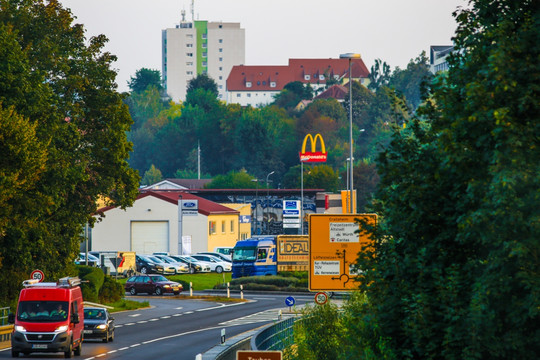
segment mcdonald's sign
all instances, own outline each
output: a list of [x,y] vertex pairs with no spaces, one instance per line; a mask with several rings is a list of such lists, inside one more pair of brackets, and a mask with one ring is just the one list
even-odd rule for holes
[[[325,150],[325,145],[322,137],[320,134],[316,134],[314,138],[311,134],[307,134],[303,141],[302,150],[299,154],[301,162],[327,162],[327,153]],[[316,145],[318,139],[320,139],[321,151],[316,151]],[[309,139],[311,145],[310,150],[312,151],[306,151],[306,146]]]

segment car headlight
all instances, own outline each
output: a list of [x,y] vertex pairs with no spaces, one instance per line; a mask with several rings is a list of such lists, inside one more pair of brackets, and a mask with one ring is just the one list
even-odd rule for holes
[[15,327],[15,331],[22,332],[26,332],[26,330],[23,326],[17,325]]
[[105,324],[99,324],[101,325],[97,325],[96,328],[102,330],[103,330],[107,329],[107,325]]
[[168,285],[164,285],[164,288],[169,288],[172,286]]
[[68,325],[63,325],[61,326],[60,326],[56,328],[56,332],[64,332],[68,330]]

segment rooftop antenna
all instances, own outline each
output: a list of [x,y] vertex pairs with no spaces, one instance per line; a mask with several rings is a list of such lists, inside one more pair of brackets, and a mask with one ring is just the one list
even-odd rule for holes
[[186,12],[184,8],[182,11],[181,9],[181,14],[182,18],[181,23],[185,23],[185,20]]
[[194,0],[191,0],[191,7],[190,11],[191,10],[192,19],[193,23],[195,21],[194,14]]

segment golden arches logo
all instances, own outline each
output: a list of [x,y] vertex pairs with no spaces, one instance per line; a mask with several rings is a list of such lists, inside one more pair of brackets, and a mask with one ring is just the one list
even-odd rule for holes
[[[299,153],[301,162],[326,162],[327,158],[327,154],[325,150],[325,146],[324,141],[321,135],[317,133],[314,138],[311,134],[307,134],[303,141],[302,147],[302,151]],[[321,146],[321,151],[319,152],[316,151],[317,140],[320,140]],[[306,152],[306,146],[309,139],[311,146],[311,151]]]

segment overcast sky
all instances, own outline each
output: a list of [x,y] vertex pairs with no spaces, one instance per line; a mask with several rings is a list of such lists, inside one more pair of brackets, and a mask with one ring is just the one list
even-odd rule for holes
[[[246,32],[246,65],[286,65],[289,58],[337,58],[342,53],[352,52],[360,53],[367,67],[371,68],[376,58],[385,61],[393,68],[397,66],[404,68],[411,58],[415,58],[424,50],[429,57],[429,46],[450,44],[457,25],[452,15],[458,6],[466,6],[466,0],[234,0],[195,0],[194,12],[196,20],[239,22]],[[75,22],[84,24],[88,37],[104,33],[110,40],[105,49],[118,57],[114,67],[118,72],[117,82],[121,91],[128,91],[127,83],[137,70],[144,67],[161,71],[161,30],[174,27],[181,21],[181,10],[185,9],[187,21],[191,21],[191,0],[60,0],[64,7],[70,8],[76,18]]]

